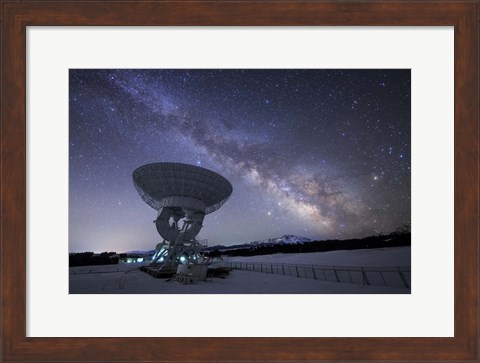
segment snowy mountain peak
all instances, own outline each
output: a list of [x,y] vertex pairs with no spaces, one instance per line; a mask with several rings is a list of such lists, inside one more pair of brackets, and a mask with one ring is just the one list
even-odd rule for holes
[[286,235],[277,238],[273,238],[257,241],[252,242],[251,244],[259,245],[262,244],[292,244],[308,242],[312,241],[309,238],[292,235]]

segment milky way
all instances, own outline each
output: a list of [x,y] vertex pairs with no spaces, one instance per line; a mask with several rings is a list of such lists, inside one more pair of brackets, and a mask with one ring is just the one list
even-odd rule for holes
[[70,164],[69,169],[69,251],[122,251],[153,248],[160,239],[153,223],[157,213],[143,202],[133,186],[132,172],[141,165],[154,162],[181,162],[202,166],[224,175],[233,185],[233,194],[222,208],[206,217],[199,238],[208,240],[209,245],[222,244],[226,245],[292,234],[318,239],[337,238],[353,238],[392,231],[410,221],[410,70],[70,70],[69,117]]

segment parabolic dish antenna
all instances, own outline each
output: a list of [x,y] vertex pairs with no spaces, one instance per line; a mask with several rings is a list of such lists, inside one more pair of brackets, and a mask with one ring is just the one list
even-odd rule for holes
[[201,245],[195,238],[201,229],[205,215],[213,212],[220,208],[229,198],[233,189],[231,183],[221,175],[207,169],[193,165],[178,163],[154,163],[139,167],[133,173],[133,179],[134,185],[143,200],[158,212],[155,222],[158,232],[164,239],[163,243],[158,244],[151,265],[158,266],[163,270],[175,271],[179,263],[198,263],[200,256]]

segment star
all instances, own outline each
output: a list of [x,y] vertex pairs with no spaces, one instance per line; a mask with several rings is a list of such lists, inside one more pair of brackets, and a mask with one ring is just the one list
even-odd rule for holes
[[[387,233],[410,221],[410,76],[410,70],[394,69],[337,70],[333,69],[70,69],[69,74],[69,195],[70,221],[69,248],[73,251],[115,251],[126,245],[131,250],[148,250],[160,238],[150,223],[157,214],[141,200],[132,182],[132,172],[141,165],[156,162],[178,162],[196,165],[218,172],[233,184],[233,195],[219,210],[205,217],[201,234],[209,243],[226,245],[276,237],[280,234],[295,234],[313,239],[344,238],[362,238],[380,230]],[[269,223],[261,223],[266,213]]]

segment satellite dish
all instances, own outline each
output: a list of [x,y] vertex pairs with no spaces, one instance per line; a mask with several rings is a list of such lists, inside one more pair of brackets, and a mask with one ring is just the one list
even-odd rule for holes
[[161,270],[175,271],[179,263],[197,263],[202,257],[198,254],[203,246],[195,239],[203,225],[204,216],[220,208],[229,198],[233,189],[231,183],[222,176],[210,170],[193,165],[178,163],[154,163],[139,167],[133,173],[133,180],[135,188],[146,203],[157,211],[157,217],[155,222],[158,233],[164,238],[164,243],[158,244],[151,266],[158,266]]

